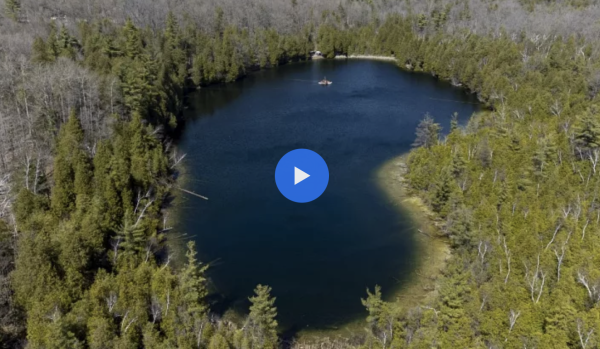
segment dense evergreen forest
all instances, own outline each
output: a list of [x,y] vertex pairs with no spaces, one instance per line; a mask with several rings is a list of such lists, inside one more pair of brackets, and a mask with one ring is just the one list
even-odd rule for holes
[[319,49],[329,58],[342,54],[394,55],[401,68],[424,72],[470,89],[490,110],[475,116],[465,128],[453,124],[448,137],[440,137],[440,127],[431,117],[422,120],[413,151],[408,156],[407,186],[436,213],[441,235],[448,237],[453,251],[432,303],[405,308],[383,301],[378,287],[365,294],[366,330],[345,341],[314,343],[313,348],[597,348],[600,344],[600,183],[600,127],[598,95],[600,89],[599,32],[600,5],[594,0],[547,1],[527,0],[388,1],[368,0],[322,1],[285,0],[223,1],[80,1],[4,0],[0,25],[0,337],[1,348],[275,348],[281,345],[309,348],[303,344],[283,343],[277,334],[276,303],[268,286],[257,285],[246,320],[240,323],[225,322],[209,310],[205,273],[207,266],[197,260],[193,243],[188,246],[186,263],[177,267],[165,243],[171,231],[166,211],[180,158],[169,137],[181,124],[186,92],[204,85],[234,81],[257,69],[271,68],[290,61],[308,59],[310,50]]

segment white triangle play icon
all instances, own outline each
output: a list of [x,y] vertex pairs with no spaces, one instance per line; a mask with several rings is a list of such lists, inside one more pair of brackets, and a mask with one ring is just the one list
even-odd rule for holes
[[296,167],[295,166],[294,179],[294,185],[295,185],[310,177],[310,175],[301,170]]

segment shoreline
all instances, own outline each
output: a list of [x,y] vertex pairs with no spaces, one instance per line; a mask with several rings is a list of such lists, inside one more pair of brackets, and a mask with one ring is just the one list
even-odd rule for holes
[[439,236],[439,229],[435,223],[435,215],[418,196],[410,195],[403,175],[407,171],[405,162],[407,153],[389,160],[381,166],[376,175],[377,184],[392,205],[403,214],[409,216],[414,227],[413,237],[417,250],[417,255],[415,259],[416,267],[406,279],[403,285],[394,290],[393,294],[394,302],[405,309],[427,304],[436,298],[438,289],[438,280],[446,266],[448,260],[451,256],[451,249],[445,238]]
[[[405,311],[422,305],[427,306],[438,296],[438,281],[451,255],[450,247],[444,238],[439,235],[439,230],[435,223],[435,216],[419,197],[411,195],[408,191],[403,175],[406,171],[405,161],[407,153],[392,158],[381,165],[374,174],[374,180],[388,201],[400,214],[409,218],[414,228],[413,237],[417,254],[414,259],[416,266],[403,280],[402,284],[392,290],[384,290],[392,293],[387,297],[387,301]],[[367,330],[366,315],[366,309],[364,318],[352,320],[342,325],[324,329],[305,329],[297,332],[295,339],[300,348],[311,345],[325,339],[333,342],[350,340],[363,330]]]
[[357,59],[376,60],[387,61],[396,62],[396,58],[392,56],[374,55],[358,55],[352,54],[347,56],[345,55],[337,55],[333,58],[336,59]]
[[[181,161],[176,167],[177,175],[173,185],[169,190],[171,195],[171,199],[168,206],[163,211],[162,219],[165,219],[165,225],[171,229],[165,235],[167,252],[173,254],[174,267],[178,268],[184,265],[186,261],[187,242],[194,237],[186,232],[181,231],[180,227],[181,221],[180,216],[181,210],[186,202],[193,199],[190,195],[176,188],[177,187],[185,187],[189,181],[189,177],[187,173],[187,162]],[[206,261],[199,260],[203,263]]]

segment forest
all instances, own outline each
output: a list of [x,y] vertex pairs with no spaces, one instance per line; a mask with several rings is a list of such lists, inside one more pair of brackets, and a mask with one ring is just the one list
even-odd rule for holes
[[[543,1],[539,0],[359,0],[145,1],[3,0],[0,35],[0,348],[279,348],[598,348],[600,344],[600,189],[600,117],[599,3],[594,0]],[[436,223],[453,248],[432,303],[403,308],[394,302],[383,302],[378,286],[365,291],[365,330],[349,338],[308,344],[285,340],[278,333],[276,302],[268,285],[257,285],[247,317],[240,324],[224,320],[211,310],[207,295],[206,265],[197,259],[194,243],[188,244],[184,262],[177,266],[166,244],[171,231],[167,211],[182,155],[178,154],[170,136],[181,126],[186,93],[206,85],[235,81],[257,69],[270,69],[290,61],[305,60],[317,48],[328,58],[348,54],[394,55],[400,68],[426,73],[469,89],[487,108],[463,127],[455,124],[445,137],[434,118],[425,118],[416,131],[415,147],[407,157],[406,185],[436,213]]]

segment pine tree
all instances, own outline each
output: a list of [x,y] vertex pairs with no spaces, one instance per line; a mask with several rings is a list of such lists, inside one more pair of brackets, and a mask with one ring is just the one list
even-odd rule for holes
[[[51,200],[52,208],[57,216],[61,217],[73,210],[75,206],[76,195],[87,193],[89,188],[89,171],[85,165],[78,166],[78,162],[86,162],[85,155],[81,149],[84,136],[79,120],[74,110],[72,109],[68,122],[62,126],[58,137],[57,152],[54,163],[54,174],[53,172],[54,184]],[[77,177],[79,180],[75,184],[77,167],[79,167]]]
[[182,301],[185,307],[187,313],[196,319],[205,315],[207,310],[205,299],[208,294],[205,275],[208,265],[201,264],[196,258],[197,254],[194,241],[189,241],[187,245],[187,253],[186,251],[187,263],[180,273],[180,286],[182,294]]
[[142,335],[143,337],[143,347],[146,349],[161,349],[167,347],[161,340],[159,330],[158,332],[153,323],[148,322],[144,327]]
[[167,16],[165,34],[165,42],[170,49],[174,49],[179,46],[180,34],[179,26],[175,17],[172,12],[169,12]]
[[130,138],[124,127],[119,132],[119,134],[113,142],[112,151],[112,157],[110,161],[110,177],[109,175],[110,184],[120,196],[119,200],[121,204],[119,208],[120,212],[124,216],[126,211],[131,212],[135,210],[133,203],[133,188],[131,176],[130,149]]
[[382,299],[381,287],[377,285],[375,287],[374,293],[371,293],[369,289],[367,289],[367,299],[361,299],[362,303],[368,311],[367,322],[370,327],[371,333],[377,341],[379,341],[384,348],[389,348],[391,344],[395,339],[399,340],[402,334],[404,325],[400,320],[400,312],[401,308],[395,304],[384,302]]
[[452,158],[452,165],[451,171],[453,176],[458,179],[458,178],[462,176],[466,168],[466,161],[460,152],[456,152]]
[[456,112],[454,112],[451,117],[450,127],[450,131],[451,133],[458,129],[458,113]]
[[442,217],[446,217],[449,211],[451,198],[453,194],[455,185],[453,180],[448,170],[443,170],[437,182],[432,200],[432,209]]
[[277,328],[278,324],[276,320],[277,310],[274,304],[276,299],[270,295],[271,289],[269,286],[258,285],[255,290],[255,296],[249,298],[251,303],[250,312],[248,319],[249,326],[253,332],[253,337],[257,339],[256,347],[267,349],[272,349],[276,348],[278,344],[277,335]]
[[[592,149],[596,149],[600,147],[600,122],[597,117],[592,112],[588,111],[578,117],[574,129],[574,142],[577,149],[583,153]],[[580,155],[586,156],[586,154],[578,154]]]
[[130,61],[120,66],[120,73],[121,87],[125,104],[132,111],[140,113],[145,113],[149,108],[152,102],[157,95],[155,92],[155,88],[152,83],[153,78],[149,69],[149,65],[138,59]]
[[441,126],[437,123],[435,123],[433,118],[428,114],[426,114],[423,120],[419,124],[416,131],[416,138],[412,146],[415,147],[422,147],[429,148],[436,144],[439,138],[439,133],[441,130]]
[[143,252],[147,239],[144,229],[137,224],[131,224],[127,219],[117,233],[118,238],[120,242],[119,248],[123,250],[123,254],[129,257],[136,257]]
[[76,53],[75,47],[77,46],[77,42],[75,38],[71,36],[65,26],[63,25],[61,28],[58,38],[59,55],[72,59],[75,59]]
[[466,299],[468,299],[470,292],[468,280],[468,274],[461,269],[462,265],[460,261],[453,261],[447,268],[452,271],[450,275],[442,281],[440,293],[441,293],[439,309],[439,326],[442,330],[442,335],[439,339],[441,348],[463,348],[470,347],[471,338],[473,334],[469,325],[470,321],[464,305]]
[[149,150],[152,144],[153,139],[147,136],[147,133],[140,114],[134,111],[131,121],[128,126],[128,134],[130,138],[130,149],[131,173],[132,177],[141,188],[146,188],[152,179],[153,180],[149,162],[150,154]]
[[93,205],[93,210],[101,217],[99,223],[103,229],[111,231],[117,229],[118,222],[122,222],[123,216],[122,205],[120,199],[120,194],[113,177],[113,170],[111,164],[113,160],[113,153],[112,144],[108,141],[102,141],[97,144],[96,151],[93,161],[94,172],[93,177],[94,200]]
[[557,148],[554,139],[550,137],[546,137],[538,139],[537,144],[537,148],[534,154],[533,159],[534,167],[537,175],[542,177],[545,173],[547,168],[551,163],[556,156]]
[[47,336],[45,339],[45,343],[44,348],[53,349],[65,349],[63,348],[75,349],[84,348],[84,346],[67,327],[62,318],[56,321],[51,323],[48,327]]
[[33,52],[32,55],[32,59],[34,62],[43,63],[51,62],[54,60],[54,56],[50,56],[50,51],[45,42],[41,37],[35,37],[32,48]]
[[280,39],[278,33],[274,29],[270,29],[266,31],[266,41],[269,54],[269,64],[273,67],[278,65],[281,54],[280,43]]
[[74,193],[76,196],[76,207],[79,209],[87,209],[89,205],[93,191],[93,188],[89,185],[92,181],[92,168],[91,161],[88,156],[84,151],[79,151],[77,157],[73,159],[74,183]]
[[381,288],[378,284],[375,287],[374,293],[371,293],[367,288],[367,299],[361,299],[362,304],[367,310],[368,314],[367,321],[371,326],[373,328],[377,327],[382,316],[384,304],[383,300],[381,298]]
[[378,337],[382,331],[385,324],[385,313],[388,305],[382,300],[381,288],[378,284],[375,287],[374,293],[371,293],[367,288],[367,293],[368,297],[365,299],[361,299],[363,306],[367,309],[368,315],[366,320],[370,327],[372,334],[376,337]]
[[48,57],[53,61],[59,56],[60,52],[60,48],[58,40],[58,33],[56,24],[53,20],[52,22],[51,20],[50,27],[48,38],[46,45],[48,52]]
[[19,19],[21,7],[20,0],[5,0],[5,12],[8,18],[12,19],[14,21],[18,21]]
[[572,319],[576,316],[577,312],[573,304],[573,302],[570,296],[564,293],[564,291],[559,289],[553,292],[557,293],[553,297],[553,302],[548,307],[544,321],[547,333],[552,333],[552,340],[556,343],[568,343],[569,339],[569,331]]
[[124,36],[125,42],[124,41],[123,51],[128,58],[133,59],[138,58],[142,53],[143,49],[143,45],[140,33],[138,28],[134,25],[132,19],[128,18],[123,29]]
[[424,29],[428,24],[428,20],[426,15],[424,14],[419,14],[418,16],[417,23],[418,27],[422,32]]
[[224,27],[224,13],[223,9],[219,6],[215,9],[215,25],[214,30],[218,37],[221,37],[223,33]]
[[110,317],[100,316],[93,316],[88,319],[87,324],[88,333],[87,340],[90,349],[102,349],[106,348],[113,347],[113,341],[115,337],[115,327],[114,323]]
[[243,66],[239,56],[239,54],[236,43],[237,39],[237,29],[230,26],[224,32],[222,36],[221,51],[220,50],[221,64],[221,71],[224,75],[226,82],[231,82],[239,78],[243,71]]
[[471,247],[473,238],[471,223],[473,219],[471,212],[463,206],[461,206],[448,215],[447,230],[449,234],[451,243],[455,247]]
[[230,349],[231,347],[226,338],[220,333],[216,333],[211,339],[208,346],[208,349]]

